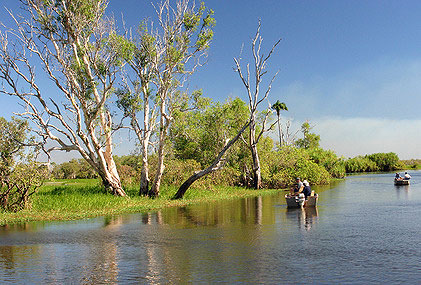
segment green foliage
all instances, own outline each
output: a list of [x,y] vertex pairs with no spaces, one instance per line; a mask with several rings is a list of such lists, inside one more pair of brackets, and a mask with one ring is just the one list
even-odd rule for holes
[[275,102],[276,103],[272,105],[272,110],[273,108],[276,112],[278,117],[280,116],[280,111],[282,111],[283,110],[288,111],[288,109],[285,103],[283,101],[282,103],[278,100]]
[[143,109],[143,102],[142,97],[139,93],[132,92],[127,88],[123,87],[116,89],[115,93],[117,97],[118,98],[116,103],[117,103],[118,108],[123,111],[123,115],[126,116],[137,113]]
[[38,22],[43,30],[50,32],[59,33],[66,32],[72,34],[83,34],[88,37],[92,32],[92,28],[102,16],[109,1],[101,0],[74,0],[70,1],[52,0],[44,0],[44,1],[37,3]]
[[412,159],[408,160],[400,160],[396,165],[396,169],[420,169],[421,167],[421,160],[419,159]]
[[61,164],[54,166],[52,173],[55,179],[88,179],[97,178],[98,176],[97,172],[94,169],[86,160],[82,159],[73,159],[68,162],[65,162]]
[[13,118],[10,122],[1,117],[0,118],[0,208],[4,211],[19,211],[29,206],[29,199],[42,184],[47,175],[47,169],[32,161],[33,152],[28,147],[25,151],[25,146],[29,143],[28,139],[29,127],[26,121]]
[[24,163],[26,164],[20,163],[15,166],[7,178],[2,177],[0,192],[0,207],[3,211],[10,212],[17,212],[30,207],[30,197],[37,192],[47,177],[48,173],[48,169],[34,162]]
[[282,188],[286,186],[291,185],[294,183],[297,176],[303,180],[306,179],[312,184],[325,184],[330,182],[330,175],[324,167],[312,161],[305,150],[289,146],[285,146],[278,151],[271,152],[269,157],[262,157],[262,178],[265,185],[270,188]]
[[356,156],[358,157],[351,158],[345,161],[345,168],[347,173],[364,172],[369,172],[378,171],[379,169],[375,162],[371,160],[366,157],[360,156]]
[[306,149],[319,147],[320,141],[320,136],[310,132],[312,128],[308,122],[304,122],[301,127],[301,130],[303,134],[303,138],[296,141],[295,144],[297,147]]
[[196,110],[189,112],[179,112],[175,113],[174,120],[170,128],[169,136],[173,146],[175,157],[179,159],[192,159],[198,162],[203,167],[208,166],[225,145],[227,139],[231,139],[238,131],[246,121],[248,111],[244,102],[238,98],[226,102],[225,104],[215,103],[203,109]]
[[164,172],[162,182],[167,185],[180,185],[188,178],[194,173],[194,171],[200,170],[200,164],[194,160],[189,159],[183,160],[173,159],[167,160],[167,166]]
[[0,166],[0,176],[8,175],[9,172],[13,166],[16,158],[22,155],[23,148],[23,144],[26,139],[29,130],[28,123],[25,121],[14,118],[9,122],[1,116],[0,119],[0,159],[1,157]]
[[398,155],[396,153],[390,152],[388,153],[376,153],[365,156],[372,161],[376,163],[377,166],[380,171],[391,171],[397,168],[395,167],[396,163],[398,163],[399,159]]
[[396,169],[400,169],[405,168],[399,163],[399,159],[396,153],[391,152],[389,153],[376,153],[364,156],[359,156],[349,159],[345,161],[346,173],[363,172],[386,171],[391,171]]
[[117,53],[116,54],[119,59],[121,59],[118,63],[118,65],[122,65],[123,63],[127,61],[131,61],[138,52],[135,43],[125,38],[124,36],[118,35],[114,32],[109,35],[109,40],[114,49]]
[[311,160],[319,165],[324,167],[331,175],[332,177],[339,178],[343,178],[346,172],[345,169],[345,165],[342,159],[338,158],[334,152],[330,150],[325,150],[319,147],[315,147],[313,148],[309,148],[307,151]]

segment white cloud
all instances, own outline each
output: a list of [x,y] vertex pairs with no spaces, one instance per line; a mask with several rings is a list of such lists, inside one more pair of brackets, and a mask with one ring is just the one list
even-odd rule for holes
[[342,118],[337,117],[333,118],[325,118],[312,121],[311,123],[314,127],[313,131],[321,136],[321,146],[326,149],[331,149],[340,156],[351,157],[373,153],[382,152],[394,152],[398,154],[401,159],[421,158],[421,149],[418,144],[421,140],[421,120],[398,120],[386,119],[364,118]]
[[323,78],[319,77],[312,79],[293,82],[286,86],[273,92],[272,96],[279,97],[281,101],[285,101],[290,110],[290,115],[301,120],[318,118],[323,116],[356,117],[386,118],[395,119],[418,119],[419,110],[421,106],[421,59],[412,61],[383,59],[349,71],[345,71],[329,78]]
[[288,116],[292,117],[297,121],[302,122],[309,119],[311,125],[315,125],[314,132],[320,134],[322,147],[333,150],[339,155],[350,157],[378,152],[396,152],[401,159],[421,158],[421,149],[418,144],[421,140],[421,118],[419,111],[421,107],[421,59],[404,60],[400,59],[381,58],[381,59],[351,70],[345,70],[329,77],[322,77],[317,75],[312,79],[307,79],[293,82],[286,86],[273,92],[272,97],[278,94],[281,101],[285,101],[289,109]]

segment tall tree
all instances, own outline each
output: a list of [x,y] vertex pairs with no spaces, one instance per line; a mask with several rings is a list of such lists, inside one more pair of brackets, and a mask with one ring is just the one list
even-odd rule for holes
[[308,121],[307,121],[302,124],[301,129],[302,134],[303,132],[303,137],[302,139],[298,139],[295,143],[296,146],[300,148],[310,149],[311,148],[315,148],[319,147],[320,143],[320,135],[315,134],[310,132],[312,128],[313,128]]
[[[133,57],[129,58],[129,65],[136,75],[134,79],[127,81],[124,89],[133,91],[124,92],[126,98],[130,98],[135,100],[128,100],[126,106],[130,113],[131,125],[136,132],[142,148],[142,168],[140,194],[154,197],[158,197],[162,177],[165,167],[164,161],[168,130],[175,110],[189,109],[186,103],[190,101],[195,105],[200,104],[200,93],[193,92],[191,98],[186,98],[186,93],[179,90],[183,85],[187,76],[193,74],[202,63],[202,58],[206,53],[213,36],[212,28],[215,23],[212,10],[207,10],[203,3],[198,8],[190,0],[178,0],[173,7],[170,0],[166,0],[155,7],[158,25],[155,29],[153,23],[144,22],[136,38],[129,38],[135,45]],[[147,158],[151,135],[155,131],[157,136],[158,169],[149,189],[149,180]],[[140,126],[137,115],[139,111],[143,111],[143,127]],[[141,108],[137,108],[137,103],[141,101]]]
[[238,58],[234,58],[236,66],[235,70],[238,74],[244,85],[247,91],[249,102],[250,120],[249,135],[247,144],[251,152],[252,160],[253,185],[255,189],[259,189],[261,186],[261,172],[260,163],[257,146],[264,132],[271,128],[266,126],[270,112],[268,111],[264,114],[261,124],[258,124],[258,108],[261,103],[266,100],[270,92],[274,80],[278,72],[273,76],[265,92],[261,96],[260,90],[263,77],[267,72],[266,68],[268,61],[272,55],[277,45],[281,42],[280,38],[272,47],[268,54],[264,55],[261,51],[263,39],[260,34],[261,24],[259,20],[257,31],[251,43],[251,50],[254,61],[254,85],[250,80],[250,65],[246,64],[246,74],[243,73],[241,66],[241,56]]
[[288,111],[288,109],[285,103],[283,102],[281,103],[278,99],[275,104],[272,105],[272,110],[273,108],[276,112],[277,114],[278,132],[279,130],[280,147],[284,146],[283,145],[283,135],[280,122],[280,112],[283,110]]
[[[111,46],[110,35],[114,33],[114,21],[103,16],[108,3],[108,0],[21,0],[27,17],[13,17],[18,29],[3,30],[0,34],[0,77],[4,87],[0,92],[17,97],[24,103],[26,110],[21,115],[31,120],[37,127],[37,133],[46,141],[52,141],[56,145],[46,150],[47,154],[54,150],[69,151],[77,151],[98,173],[106,189],[116,195],[125,196],[113,157],[113,146],[112,137],[114,129],[111,113],[106,104],[111,96],[117,74],[120,68],[118,55]],[[39,65],[52,84],[47,84],[42,76],[38,77],[40,70]]]

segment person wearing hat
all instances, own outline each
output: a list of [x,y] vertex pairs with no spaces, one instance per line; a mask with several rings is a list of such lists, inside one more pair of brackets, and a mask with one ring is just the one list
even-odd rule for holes
[[311,188],[308,181],[306,180],[304,180],[303,183],[304,187],[302,191],[302,192],[305,196],[306,200],[311,194]]
[[302,183],[299,177],[296,178],[296,183],[295,187],[291,189],[291,191],[293,195],[297,195],[303,191],[304,187],[303,181]]

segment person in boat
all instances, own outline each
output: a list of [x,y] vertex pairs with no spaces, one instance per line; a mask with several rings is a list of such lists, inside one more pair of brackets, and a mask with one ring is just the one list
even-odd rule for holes
[[295,196],[302,192],[304,188],[304,186],[303,181],[302,183],[299,177],[297,177],[296,180],[296,185],[291,190],[291,195],[294,195]]
[[396,173],[395,177],[395,181],[399,181],[404,179],[399,175],[401,174],[397,173]]
[[302,192],[305,196],[306,200],[311,194],[311,188],[308,181],[306,180],[304,180],[303,183],[304,187]]
[[411,177],[406,171],[405,174],[403,178],[403,180],[410,180],[411,178]]

